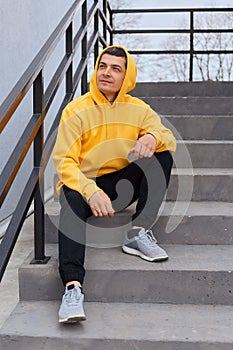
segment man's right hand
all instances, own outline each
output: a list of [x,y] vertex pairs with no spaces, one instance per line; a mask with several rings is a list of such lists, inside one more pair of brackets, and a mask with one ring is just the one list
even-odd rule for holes
[[114,212],[115,212],[112,206],[111,200],[110,199],[104,191],[101,190],[96,192],[90,197],[89,202],[90,207],[94,216],[114,216]]

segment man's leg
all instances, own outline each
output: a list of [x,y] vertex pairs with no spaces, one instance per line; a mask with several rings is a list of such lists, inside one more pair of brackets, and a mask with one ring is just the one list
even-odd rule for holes
[[152,227],[157,217],[158,212],[166,193],[170,178],[171,171],[173,163],[173,159],[169,151],[165,151],[167,152],[155,153],[153,158],[144,158],[137,161],[135,165],[140,167],[143,172],[143,176],[141,177],[141,181],[138,185],[138,200],[136,208],[136,212],[133,216],[133,225],[148,228],[148,229]]
[[157,241],[150,229],[153,225],[156,219],[160,207],[166,192],[170,177],[173,160],[169,152],[164,152],[160,153],[155,153],[154,157],[141,159],[131,164],[127,167],[124,175],[134,186],[135,191],[134,194],[138,199],[136,210],[136,212],[133,216],[133,228],[127,232],[124,243],[122,248],[124,252],[134,255],[139,256],[145,260],[150,261],[157,261],[166,260],[168,256],[164,249],[158,246]]
[[84,267],[85,251],[86,222],[88,217],[92,214],[89,206],[81,195],[76,191],[72,190],[65,186],[63,186],[60,198],[61,209],[60,211],[59,234],[59,271],[64,285],[73,280],[79,281],[81,285],[84,279],[85,273]]
[[89,206],[79,193],[63,186],[60,198],[61,209],[60,213],[59,234],[59,269],[61,278],[65,287],[65,291],[63,296],[61,305],[59,311],[59,322],[70,323],[85,320],[85,315],[83,307],[84,296],[82,292],[82,285],[84,280],[85,272],[84,265],[85,251],[86,219],[92,214]]

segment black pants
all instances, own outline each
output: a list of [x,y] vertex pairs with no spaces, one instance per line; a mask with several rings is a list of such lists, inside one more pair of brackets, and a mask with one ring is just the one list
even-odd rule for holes
[[[143,158],[131,163],[126,167],[118,171],[98,177],[95,180],[98,186],[110,197],[113,207],[116,212],[122,210],[130,205],[137,200],[136,211],[132,218],[132,225],[139,226],[149,229],[155,221],[169,182],[173,160],[169,151],[159,153],[155,153],[152,158]],[[63,186],[60,197],[61,210],[60,212],[59,235],[59,267],[60,275],[64,285],[69,281],[76,280],[82,284],[84,279],[85,273],[84,265],[85,253],[86,221],[92,214],[90,207],[86,201],[79,192],[72,190],[65,186]]]

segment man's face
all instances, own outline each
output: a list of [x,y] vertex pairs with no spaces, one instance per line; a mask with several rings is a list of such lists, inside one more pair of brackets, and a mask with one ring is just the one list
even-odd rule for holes
[[126,59],[123,57],[119,57],[107,54],[103,54],[99,62],[97,73],[97,84],[98,88],[105,96],[109,101],[114,100],[116,96],[122,85],[125,76],[126,70]]

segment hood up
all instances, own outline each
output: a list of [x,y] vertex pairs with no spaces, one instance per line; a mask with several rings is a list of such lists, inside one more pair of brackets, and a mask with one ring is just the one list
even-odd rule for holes
[[123,46],[117,45],[113,45],[105,48],[99,55],[96,62],[94,72],[91,79],[90,84],[90,92],[92,97],[95,101],[98,104],[109,103],[107,99],[105,97],[100,91],[97,86],[96,80],[96,76],[100,58],[104,53],[107,49],[114,47],[120,48],[124,50],[126,54],[127,58],[127,67],[125,77],[120,90],[115,100],[115,102],[123,102],[124,100],[124,96],[135,87],[136,83],[137,69],[136,64],[133,58]]

